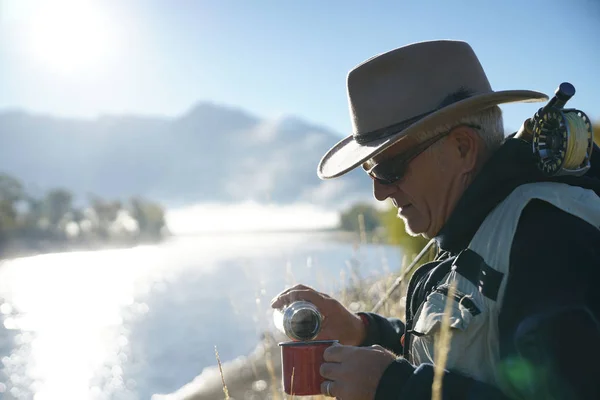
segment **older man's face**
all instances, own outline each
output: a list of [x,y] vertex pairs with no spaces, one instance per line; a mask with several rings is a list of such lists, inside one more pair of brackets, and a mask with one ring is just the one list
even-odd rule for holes
[[[375,199],[382,201],[389,198],[398,209],[398,216],[404,220],[408,233],[414,235],[422,234],[427,237],[434,237],[442,227],[468,184],[468,175],[475,169],[477,156],[484,144],[475,132],[469,127],[459,128],[454,129],[448,136],[432,146],[431,151],[425,151],[412,160],[407,166],[406,173],[402,179],[392,184],[386,185],[373,180]],[[375,161],[379,162],[395,156],[406,149],[400,149],[392,147],[378,156]]]

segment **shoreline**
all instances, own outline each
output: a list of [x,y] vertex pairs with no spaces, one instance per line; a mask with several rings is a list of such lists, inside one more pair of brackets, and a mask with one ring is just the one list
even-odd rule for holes
[[30,257],[47,254],[58,253],[65,253],[83,251],[96,251],[122,249],[129,249],[144,245],[158,245],[177,238],[200,238],[210,236],[256,235],[256,234],[273,235],[314,234],[331,236],[333,239],[346,242],[351,242],[361,240],[357,233],[339,230],[326,230],[287,230],[263,231],[259,230],[247,231],[224,231],[189,233],[179,234],[170,234],[158,239],[139,239],[119,241],[94,241],[42,240],[20,239],[10,239],[6,243],[0,244],[0,262],[17,258]]
[[[264,334],[263,338],[249,354],[239,356],[233,360],[222,363],[223,378],[229,395],[231,399],[244,399],[249,398],[260,399],[269,397],[273,400],[281,399],[285,397],[281,384],[281,358],[278,343],[290,340],[279,332]],[[153,394],[150,400],[220,400],[225,397],[222,380],[216,357],[214,364],[204,368],[198,376],[174,392],[166,394]]]
[[20,258],[56,253],[66,253],[84,251],[95,251],[133,248],[138,246],[164,243],[174,236],[166,236],[156,240],[109,241],[105,242],[100,241],[74,242],[54,240],[27,240],[13,239],[4,244],[0,248],[0,262]]

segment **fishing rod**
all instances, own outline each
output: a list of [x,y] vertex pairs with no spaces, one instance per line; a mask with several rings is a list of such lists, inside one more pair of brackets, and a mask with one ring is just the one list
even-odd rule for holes
[[383,296],[372,309],[371,312],[375,313],[388,301],[391,296],[400,286],[406,277],[417,267],[418,263],[435,243],[435,239],[431,239],[423,248],[419,254],[415,257],[411,263],[407,268],[403,269],[402,274],[396,279],[392,285],[386,292]]

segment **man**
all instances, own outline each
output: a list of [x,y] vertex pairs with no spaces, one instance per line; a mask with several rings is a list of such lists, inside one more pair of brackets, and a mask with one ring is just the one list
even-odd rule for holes
[[413,275],[408,286],[405,322],[369,313],[354,314],[334,299],[301,284],[283,292],[274,299],[271,307],[278,308],[301,299],[314,303],[324,315],[323,329],[318,339],[338,339],[341,344],[328,349],[320,373],[327,379],[321,387],[323,394],[345,400],[360,399],[431,399],[436,341],[450,290],[455,290],[450,314],[451,340],[442,383],[443,399],[583,399],[600,398],[598,372],[600,360],[600,290],[596,289],[600,276],[600,181],[596,164],[584,176],[548,177],[537,168],[530,143],[516,137],[505,138],[500,103],[548,100],[543,93],[519,90],[493,91],[473,50],[466,42],[444,40],[416,43],[370,58],[349,73],[347,83],[353,134],[333,147],[323,158],[317,172],[322,179],[336,178],[361,165],[373,180],[373,190],[376,200],[391,199],[410,234],[434,238],[440,250],[435,261],[423,265]]

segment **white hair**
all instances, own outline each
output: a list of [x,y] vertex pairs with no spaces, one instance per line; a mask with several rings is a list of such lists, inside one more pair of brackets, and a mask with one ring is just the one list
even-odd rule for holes
[[[456,126],[463,125],[479,126],[481,129],[475,129],[485,144],[487,150],[492,152],[502,145],[505,138],[502,111],[497,105],[459,119],[451,123],[441,125],[434,129],[429,131],[420,133],[419,137],[425,139],[450,130]],[[432,148],[437,146],[433,145]]]

